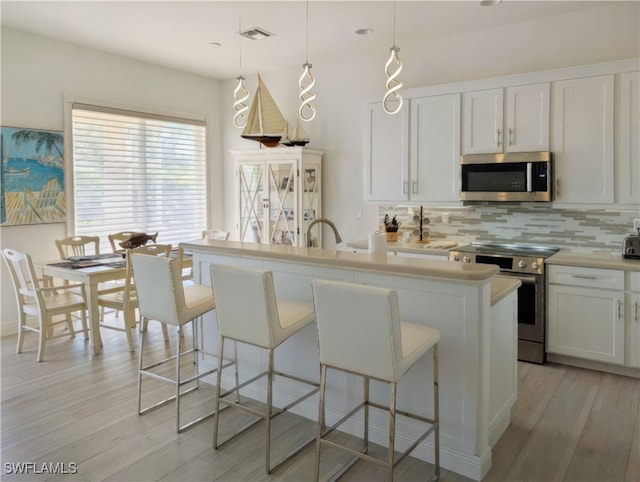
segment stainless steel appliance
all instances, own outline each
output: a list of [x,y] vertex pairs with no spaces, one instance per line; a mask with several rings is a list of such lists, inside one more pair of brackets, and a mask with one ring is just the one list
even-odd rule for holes
[[461,171],[461,187],[460,200],[468,201],[553,201],[552,156],[551,152],[528,152],[526,153],[482,154],[465,155],[460,157]]
[[627,236],[624,240],[622,247],[622,257],[625,259],[640,259],[640,232],[636,235]]
[[508,244],[486,244],[474,243],[449,252],[449,259],[454,261],[493,264],[499,267],[501,276],[511,276],[519,279],[523,283],[518,289],[518,359],[541,364],[545,362],[546,299],[545,292],[545,259],[559,250],[557,248]]

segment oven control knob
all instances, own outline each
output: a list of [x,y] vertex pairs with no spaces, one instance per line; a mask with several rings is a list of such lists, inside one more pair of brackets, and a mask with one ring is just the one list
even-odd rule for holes
[[536,270],[540,268],[540,264],[538,262],[534,261],[533,263],[532,261],[531,268],[535,270]]
[[467,263],[471,262],[471,258],[468,256],[463,256],[463,257],[462,261],[466,263]]
[[457,262],[460,261],[460,258],[458,254],[452,254],[451,256],[452,260]]
[[524,268],[526,267],[526,262],[523,260],[519,260],[517,264],[519,268],[523,269]]

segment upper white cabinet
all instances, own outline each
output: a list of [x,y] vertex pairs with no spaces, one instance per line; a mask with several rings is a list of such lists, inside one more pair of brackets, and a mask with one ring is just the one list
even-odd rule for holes
[[624,204],[640,205],[640,149],[639,145],[640,127],[640,76],[638,72],[620,74],[618,105],[616,120],[616,171],[618,175],[617,186],[618,197],[617,201]]
[[390,115],[384,112],[381,102],[376,102],[367,105],[367,114],[365,139],[364,194],[365,200],[372,201],[403,201],[408,199],[408,132],[409,114],[407,108],[402,109],[398,114]]
[[379,102],[368,104],[367,109],[367,132],[365,149],[364,186],[365,199],[369,201],[406,201],[459,202],[460,108],[460,94],[450,94],[409,99],[406,108],[396,115],[389,115],[384,112]]
[[606,75],[560,81],[552,83],[552,128],[551,149],[554,154],[556,187],[555,201],[559,203],[614,203],[613,129],[614,113],[614,75]]
[[410,108],[410,199],[423,202],[459,202],[460,180],[459,158],[460,154],[460,94],[451,94],[411,99]]
[[544,151],[549,151],[549,103],[550,83],[540,83],[513,87],[469,92],[463,94],[463,154]]

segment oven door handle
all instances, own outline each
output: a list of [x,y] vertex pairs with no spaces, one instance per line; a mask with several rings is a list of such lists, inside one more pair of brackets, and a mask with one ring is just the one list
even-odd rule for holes
[[512,277],[518,279],[523,282],[535,284],[538,281],[536,277],[532,277],[517,275],[516,275]]

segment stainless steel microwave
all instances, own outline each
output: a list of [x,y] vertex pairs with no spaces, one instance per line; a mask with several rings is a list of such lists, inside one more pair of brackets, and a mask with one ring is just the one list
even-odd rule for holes
[[468,201],[553,201],[552,154],[548,152],[526,152],[524,153],[487,154],[462,155],[460,159],[461,169],[461,189],[460,200]]

